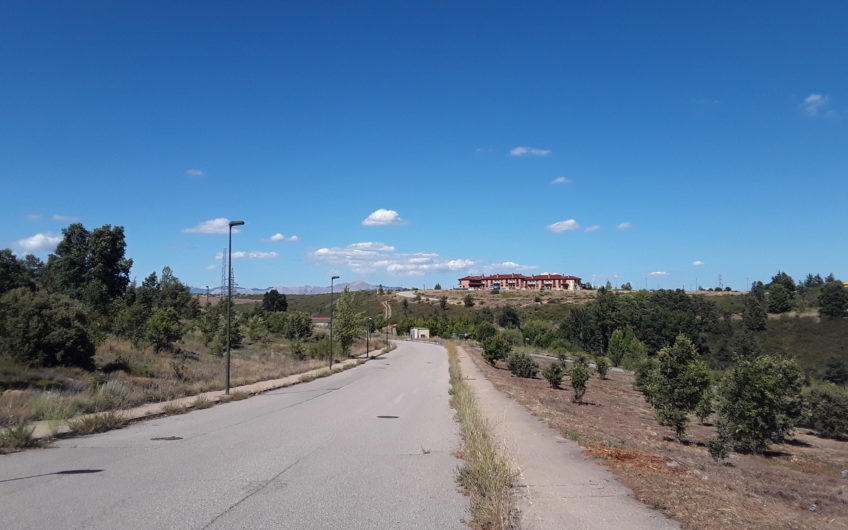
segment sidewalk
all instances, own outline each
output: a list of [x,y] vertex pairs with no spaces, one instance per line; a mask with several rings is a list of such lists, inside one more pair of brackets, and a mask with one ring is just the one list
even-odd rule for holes
[[[130,409],[115,411],[128,421],[157,416],[165,413],[167,409],[172,409],[176,407],[186,408],[190,407],[199,399],[204,399],[214,404],[225,400],[224,390],[217,390],[167,401],[145,404]],[[324,367],[277,379],[263,381],[231,388],[231,394],[242,393],[253,395],[293,385],[301,382],[302,377],[315,375],[328,369]],[[71,432],[66,422],[51,426],[49,421],[36,421],[29,425],[34,428],[33,439],[46,439],[51,438],[58,434],[65,434]],[[357,357],[336,362],[333,366],[333,373],[345,370],[366,359],[365,353]],[[371,358],[383,355],[379,349],[370,351]],[[103,413],[93,413],[74,417],[75,420],[88,416],[95,416]]]
[[480,371],[462,347],[457,347],[462,373],[476,395],[479,406],[491,423],[496,437],[501,441],[519,473],[517,484],[521,526],[524,530],[599,529],[680,529],[678,524],[634,499],[629,489],[618,483],[610,472],[582,454],[582,448],[575,442],[565,439],[519,404],[497,389]]

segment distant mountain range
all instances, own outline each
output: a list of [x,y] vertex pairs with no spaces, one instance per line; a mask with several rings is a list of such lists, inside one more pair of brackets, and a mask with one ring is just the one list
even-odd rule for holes
[[[284,286],[280,285],[266,288],[255,288],[233,287],[233,294],[252,295],[260,295],[273,290],[283,294],[309,295],[314,294],[324,294],[330,292],[330,286],[314,286],[310,285],[296,286]],[[358,280],[354,282],[334,284],[334,292],[342,292],[346,287],[351,291],[376,290],[378,286],[370,284],[364,281]],[[206,288],[191,287],[191,294],[206,294]],[[217,295],[222,294],[221,287],[211,287],[208,294]],[[401,287],[383,286],[384,289],[391,290],[401,290],[405,288]],[[222,291],[226,293],[226,287]]]

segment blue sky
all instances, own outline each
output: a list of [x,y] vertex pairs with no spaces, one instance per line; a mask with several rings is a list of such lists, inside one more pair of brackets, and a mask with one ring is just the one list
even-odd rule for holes
[[136,279],[169,265],[185,282],[198,286],[219,284],[227,218],[247,221],[234,239],[236,280],[243,286],[327,284],[330,274],[382,284],[413,286],[451,285],[468,272],[556,272],[652,288],[723,284],[737,287],[784,269],[797,278],[814,271],[848,278],[845,199],[848,162],[848,34],[845,2],[734,2],[289,2],[146,2],[132,5],[109,2],[6,2],[0,24],[0,174],[8,197],[0,214],[0,245],[46,257],[64,226],[78,218],[89,229],[105,224],[124,225]]

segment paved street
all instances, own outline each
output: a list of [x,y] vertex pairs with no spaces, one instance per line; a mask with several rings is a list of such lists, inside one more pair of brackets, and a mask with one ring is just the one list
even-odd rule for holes
[[447,358],[442,347],[401,341],[397,350],[353,370],[205,410],[144,422],[105,434],[62,440],[49,448],[0,457],[0,529],[33,528],[338,528],[350,529],[407,528],[464,528],[468,502],[455,486],[454,473],[459,461],[450,454],[458,448],[457,428],[449,408]]

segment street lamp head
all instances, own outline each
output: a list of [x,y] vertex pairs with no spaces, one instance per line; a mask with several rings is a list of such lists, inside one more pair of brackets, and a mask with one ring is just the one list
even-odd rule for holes
[[231,227],[243,225],[246,223],[242,220],[234,220],[229,222],[229,226]]
[[339,276],[335,276],[335,275],[331,277],[331,280],[339,279],[341,277]]

